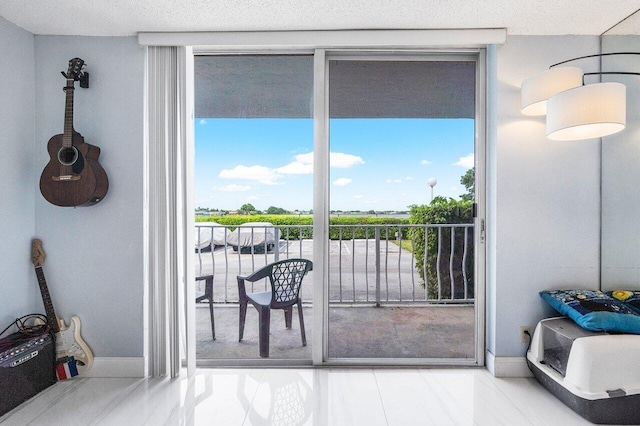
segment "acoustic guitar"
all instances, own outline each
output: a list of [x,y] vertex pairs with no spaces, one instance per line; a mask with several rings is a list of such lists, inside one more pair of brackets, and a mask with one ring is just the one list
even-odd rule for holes
[[100,153],[100,148],[86,143],[80,133],[76,132],[73,126],[73,118],[75,81],[85,81],[88,74],[83,72],[84,62],[81,58],[70,59],[67,73],[61,72],[66,79],[66,85],[63,89],[66,95],[64,126],[64,133],[55,135],[49,140],[47,147],[50,158],[41,175],[40,182],[40,190],[44,198],[52,204],[65,207],[76,206],[91,206],[102,200],[107,193],[109,185],[106,173],[98,161]]
[[[81,326],[80,320],[77,316],[73,316],[69,327],[66,326],[64,320],[57,318],[50,295],[42,267],[45,258],[45,254],[40,239],[32,239],[32,262],[34,266],[48,321],[51,331],[55,334],[56,350],[56,371],[59,380],[67,379],[83,373],[91,367],[93,363],[93,356],[89,347],[83,339],[80,332]],[[43,323],[40,321],[36,321],[36,324]]]

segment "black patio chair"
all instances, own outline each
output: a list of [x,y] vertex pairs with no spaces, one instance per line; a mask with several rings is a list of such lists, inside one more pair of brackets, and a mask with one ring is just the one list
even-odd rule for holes
[[216,340],[215,333],[215,325],[213,307],[213,275],[202,275],[195,278],[196,282],[205,280],[205,285],[204,292],[196,291],[196,303],[200,302],[204,300],[208,300],[210,314],[212,335],[212,340]]
[[[302,344],[306,347],[306,341],[302,305],[302,301],[299,295],[303,278],[307,272],[312,270],[313,265],[311,261],[304,259],[288,259],[272,263],[247,276],[237,276],[240,307],[239,318],[239,341],[242,341],[246,316],[247,304],[251,303],[258,311],[259,317],[259,337],[260,357],[269,357],[270,309],[284,309],[285,325],[289,330],[292,325],[292,313],[293,305],[297,304],[301,330]],[[258,281],[268,277],[271,285],[271,291],[252,293],[246,293],[245,281],[252,282]]]

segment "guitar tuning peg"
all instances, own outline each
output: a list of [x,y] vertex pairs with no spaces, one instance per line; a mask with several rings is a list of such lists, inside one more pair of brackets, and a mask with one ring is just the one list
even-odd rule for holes
[[68,78],[67,74],[63,71],[61,71],[61,74],[66,78]]

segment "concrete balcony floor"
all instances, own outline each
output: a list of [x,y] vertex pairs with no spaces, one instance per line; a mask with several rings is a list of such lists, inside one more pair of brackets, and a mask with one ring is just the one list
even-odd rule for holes
[[[422,306],[396,305],[377,308],[369,306],[332,305],[329,309],[329,358],[389,358],[474,359],[475,314],[473,305],[428,305]],[[258,318],[256,309],[248,305],[243,342],[238,342],[238,304],[216,304],[214,308],[216,340],[212,340],[208,304],[201,303],[196,306],[196,354],[198,360],[242,360],[259,359],[258,330]],[[288,331],[285,327],[283,310],[274,310],[271,315],[270,359],[311,360],[311,347],[313,339],[313,322],[314,308],[304,305],[303,312],[308,346],[302,347],[297,311],[294,307],[293,326]]]

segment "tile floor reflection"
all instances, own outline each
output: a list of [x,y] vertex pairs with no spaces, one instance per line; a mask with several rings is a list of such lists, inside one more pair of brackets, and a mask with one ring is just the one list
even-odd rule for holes
[[590,424],[566,407],[531,378],[511,379],[497,379],[484,369],[369,369],[309,368],[305,369],[198,369],[194,377],[173,379],[105,379],[97,378],[75,379],[59,383],[0,418],[1,425],[278,425],[569,425]]

